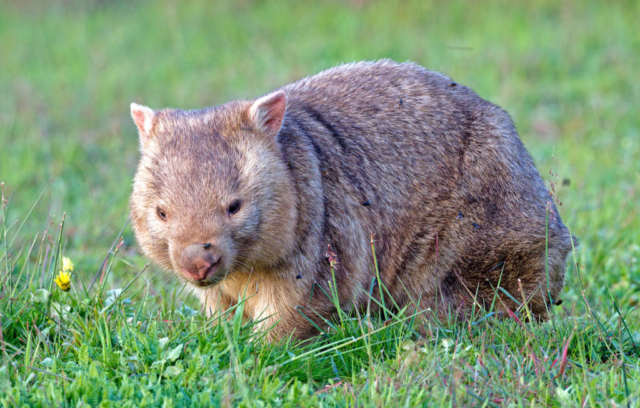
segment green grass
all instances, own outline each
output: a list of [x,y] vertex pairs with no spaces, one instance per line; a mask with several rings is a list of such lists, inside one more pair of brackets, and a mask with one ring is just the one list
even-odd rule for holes
[[[631,1],[439,2],[355,1],[351,2],[163,2],[17,2],[0,6],[0,182],[4,182],[0,233],[0,405],[95,405],[396,406],[436,405],[517,406],[637,406],[640,400],[640,315],[636,307],[640,300],[640,83],[640,32],[637,28],[640,3]],[[200,108],[239,98],[251,98],[283,84],[342,62],[386,57],[413,61],[449,75],[510,112],[542,175],[563,202],[559,212],[580,242],[569,262],[566,290],[551,322],[539,324],[482,313],[468,323],[423,321],[401,314],[385,322],[362,314],[334,322],[328,337],[311,344],[266,344],[250,323],[231,318],[216,324],[191,311],[198,306],[186,289],[146,262],[137,252],[131,230],[127,225],[127,203],[137,160],[137,135],[127,110],[131,101],[158,107]],[[76,262],[71,292],[65,293],[52,283],[64,253]],[[429,335],[419,339],[413,329],[423,329]]]

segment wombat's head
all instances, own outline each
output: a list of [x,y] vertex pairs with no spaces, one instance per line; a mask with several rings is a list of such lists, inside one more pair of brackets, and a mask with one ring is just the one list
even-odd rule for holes
[[135,104],[131,104],[131,113],[140,135],[141,159],[134,181],[131,208],[134,230],[143,252],[154,261],[197,286],[205,286],[217,283],[235,271],[253,268],[267,268],[282,259],[293,247],[297,202],[291,179],[276,138],[284,119],[287,101],[284,92],[276,92],[252,102],[233,102],[214,108],[197,111],[166,109],[159,111]]

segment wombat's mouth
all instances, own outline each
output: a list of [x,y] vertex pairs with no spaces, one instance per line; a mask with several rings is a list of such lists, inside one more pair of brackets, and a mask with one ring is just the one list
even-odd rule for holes
[[217,271],[211,275],[213,276],[209,276],[209,273],[206,274],[206,278],[201,280],[197,280],[191,281],[193,285],[200,288],[211,287],[216,285],[225,279],[227,275],[227,271]]
[[198,287],[203,288],[213,286],[217,284],[218,282],[200,281],[194,281],[193,284]]

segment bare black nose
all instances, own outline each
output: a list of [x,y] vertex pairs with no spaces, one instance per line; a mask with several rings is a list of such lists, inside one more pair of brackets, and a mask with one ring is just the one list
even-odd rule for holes
[[204,244],[193,244],[188,246],[183,250],[180,261],[183,271],[190,275],[196,280],[201,281],[205,279],[210,275],[215,273],[220,263],[220,258],[214,246],[210,243]]

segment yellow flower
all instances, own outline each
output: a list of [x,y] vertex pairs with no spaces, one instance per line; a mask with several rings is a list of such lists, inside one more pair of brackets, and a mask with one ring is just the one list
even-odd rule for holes
[[67,257],[63,257],[62,260],[62,271],[67,272],[73,271],[74,269],[74,265],[71,260]]
[[68,272],[62,271],[61,270],[55,280],[55,282],[63,291],[67,292],[70,290],[71,284],[71,274]]

